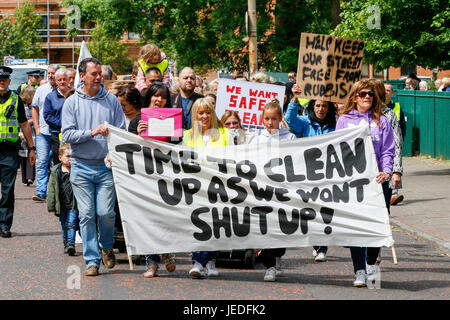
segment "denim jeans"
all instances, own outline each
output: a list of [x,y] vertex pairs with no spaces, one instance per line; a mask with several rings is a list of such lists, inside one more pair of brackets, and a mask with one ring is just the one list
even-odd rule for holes
[[81,235],[83,242],[83,254],[87,267],[93,265],[100,266],[101,255],[98,248],[106,250],[112,249],[114,241],[114,233],[115,215],[114,208],[116,197],[112,173],[104,164],[98,165],[88,165],[72,159],[70,180],[72,184],[73,192],[77,200],[79,214]]
[[75,244],[75,240],[76,232],[78,221],[78,211],[76,210],[71,209],[69,210],[61,210],[60,215],[60,220],[62,229],[62,233],[63,243],[66,244]]
[[40,134],[36,136],[36,154],[37,158],[36,167],[36,195],[46,198],[47,192],[47,186],[49,175],[49,169],[48,171],[51,148],[51,135],[46,135]]
[[13,221],[14,207],[14,191],[16,178],[17,174],[17,170],[20,162],[20,159],[17,151],[13,150],[10,151],[5,149],[3,150],[0,149],[0,181],[1,187],[0,210],[0,228],[10,230]]
[[220,254],[220,251],[198,251],[196,252],[192,252],[192,262],[196,261],[202,265],[204,268],[208,262],[212,260],[214,260],[218,258]]

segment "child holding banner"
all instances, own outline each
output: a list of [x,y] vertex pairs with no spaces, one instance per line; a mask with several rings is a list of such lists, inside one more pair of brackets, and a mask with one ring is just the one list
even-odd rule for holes
[[[387,209],[390,205],[389,188],[389,182],[392,172],[395,149],[395,144],[393,131],[389,122],[382,113],[383,102],[377,94],[374,82],[370,80],[365,79],[357,82],[351,88],[348,101],[345,105],[343,113],[339,118],[336,126],[336,130],[358,125],[362,122],[366,122],[370,127],[372,140],[378,166],[379,172],[376,177],[377,184],[381,182]],[[365,287],[367,281],[371,282],[378,278],[378,269],[376,263],[380,248],[350,247],[351,254],[355,275],[353,286],[358,287]],[[366,250],[367,252],[367,267],[366,264]]]
[[[219,147],[229,145],[229,134],[228,130],[217,117],[215,110],[211,102],[205,98],[199,98],[194,103],[192,109],[191,129],[184,132],[183,139],[185,145],[192,147]],[[199,279],[208,276],[218,276],[219,274],[215,266],[215,261],[219,255],[219,251],[200,251],[192,253],[192,261],[193,267],[189,272],[189,276],[194,279]]]
[[[282,140],[289,140],[296,139],[296,136],[280,125],[283,119],[283,115],[281,107],[277,99],[274,99],[263,107],[263,122],[266,129],[260,132],[262,133],[252,141],[253,143],[264,142],[275,140],[281,141]],[[273,249],[263,249],[261,253],[263,257],[263,263],[267,270],[264,277],[264,281],[273,282],[276,280],[276,276],[280,276],[282,274],[281,265],[281,257],[285,254],[286,250],[285,248],[277,248]]]
[[[287,111],[285,115],[285,119],[291,131],[296,134],[297,137],[308,137],[320,135],[334,131],[336,126],[336,111],[333,103],[320,100],[310,100],[307,105],[305,117],[298,115],[298,104],[293,101],[289,103]],[[328,248],[327,246],[314,246],[313,254],[316,262],[322,262],[326,261],[326,255]]]

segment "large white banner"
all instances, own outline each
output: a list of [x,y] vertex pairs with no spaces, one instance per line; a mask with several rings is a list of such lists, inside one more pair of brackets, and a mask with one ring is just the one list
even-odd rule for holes
[[277,99],[283,108],[286,86],[233,80],[229,79],[220,79],[217,94],[216,113],[219,118],[227,111],[233,111],[237,112],[241,120],[242,125],[251,131],[259,132],[259,130],[264,128],[262,117],[262,111],[265,105],[273,99]]
[[294,247],[320,245],[334,246],[365,246],[372,247],[391,246],[393,241],[381,185],[376,183],[377,165],[368,126],[354,127],[315,137],[273,143],[210,148],[190,148],[142,138],[109,125],[108,144],[113,166],[113,172],[127,247],[128,254],[140,254],[262,248]]

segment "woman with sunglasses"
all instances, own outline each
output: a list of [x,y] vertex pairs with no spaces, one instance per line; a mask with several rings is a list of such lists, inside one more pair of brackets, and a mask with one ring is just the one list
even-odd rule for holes
[[[148,106],[148,108],[172,108],[169,89],[166,85],[156,80],[153,85],[146,91],[144,99],[144,106]],[[157,276],[159,267],[158,263],[159,261],[159,255],[154,254],[145,256],[146,266],[146,271],[142,276],[146,278],[152,278]],[[141,114],[139,113],[129,124],[128,131],[137,135],[146,130],[148,126],[147,122],[141,120]],[[166,269],[169,273],[175,271],[176,267],[175,260],[172,254],[161,254],[165,264]],[[168,142],[168,138],[164,138],[163,141]]]
[[[394,133],[388,120],[382,113],[383,102],[375,92],[375,85],[373,81],[366,79],[359,81],[353,85],[347,102],[344,107],[343,113],[339,118],[336,126],[336,130],[358,125],[364,121],[369,125],[379,172],[376,177],[376,182],[381,183],[387,208],[389,208],[389,182],[392,172],[395,149]],[[376,263],[380,248],[350,247],[351,254],[355,275],[353,286],[358,287],[365,287],[367,281],[372,282],[377,279],[379,270]],[[366,250],[367,252],[367,261],[366,258]]]
[[[148,108],[172,108],[170,97],[170,92],[168,87],[163,83],[156,80],[153,85],[149,88],[147,90],[145,94],[144,99],[143,107]],[[146,121],[141,120],[141,115],[140,113],[132,119],[128,128],[128,131],[138,135],[142,132],[146,130],[148,126]],[[168,137],[163,141],[168,142]]]
[[221,121],[224,125],[229,131],[230,137],[230,144],[238,145],[241,144],[249,144],[253,140],[255,136],[251,133],[247,131],[242,127],[240,118],[238,114],[234,111],[226,111],[222,116]]

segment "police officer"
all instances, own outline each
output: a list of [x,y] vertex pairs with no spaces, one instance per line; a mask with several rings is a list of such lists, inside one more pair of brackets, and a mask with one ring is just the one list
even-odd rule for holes
[[34,86],[37,89],[39,85],[40,73],[42,71],[38,70],[34,70],[27,72],[28,77],[28,81],[24,83],[21,84],[16,91],[16,92],[20,97],[20,95],[24,88],[30,85]]
[[10,76],[13,71],[10,67],[0,66],[0,181],[1,187],[0,210],[0,231],[1,237],[6,238],[11,237],[10,229],[13,221],[14,205],[14,189],[17,171],[20,161],[18,152],[20,148],[19,129],[21,129],[28,144],[30,150],[29,155],[30,163],[34,165],[36,158],[35,148],[32,137],[31,128],[27,120],[23,103],[17,93],[8,89],[10,82]]

